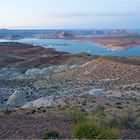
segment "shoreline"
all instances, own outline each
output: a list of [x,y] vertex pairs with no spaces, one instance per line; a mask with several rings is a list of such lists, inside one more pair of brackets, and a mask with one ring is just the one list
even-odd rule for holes
[[[137,43],[132,43],[133,39],[132,41],[130,40],[129,42],[129,37],[123,37],[123,39],[119,37],[113,37],[113,40],[111,36],[110,38],[108,37],[97,37],[99,38],[95,37],[94,38],[78,37],[73,37],[71,38],[45,38],[47,39],[51,39],[66,40],[80,42],[89,42],[99,45],[103,48],[104,48],[108,51],[116,52],[120,52],[130,48],[136,47],[140,47],[140,43],[138,42],[139,43],[135,42]],[[66,51],[60,51],[55,48],[51,47],[52,46],[46,47],[44,45],[40,45],[27,43],[21,43],[24,44],[36,46],[38,46],[49,49],[59,52],[66,52],[72,55],[75,55],[80,53],[82,52],[84,51],[82,51],[78,53],[74,53],[64,50]],[[6,41],[4,42],[6,43],[10,42],[17,43],[15,42],[19,43],[17,39],[17,41],[10,40],[8,40]],[[106,56],[110,56],[111,55],[93,54],[92,55]],[[87,54],[91,54],[92,53],[86,52]],[[115,56],[121,56],[119,55],[112,55]],[[2,42],[0,42],[0,43],[4,43]],[[35,39],[37,38],[32,38]],[[127,55],[130,56],[132,55]],[[128,44],[127,42],[128,40]],[[137,54],[136,56],[138,56]],[[135,37],[134,38],[135,40]]]
[[104,37],[100,37],[96,38],[98,37],[93,38],[79,37],[75,37],[77,38],[73,38],[72,40],[79,41],[79,42],[83,42],[87,41],[98,44],[104,47],[104,48],[111,49],[117,49],[115,50],[119,49],[123,49],[121,50],[133,47],[140,47],[140,43],[132,43],[125,45],[121,44],[123,45],[117,45],[118,42],[120,43],[118,38],[118,41],[114,42],[112,44],[111,39],[112,38],[105,40],[105,38]]

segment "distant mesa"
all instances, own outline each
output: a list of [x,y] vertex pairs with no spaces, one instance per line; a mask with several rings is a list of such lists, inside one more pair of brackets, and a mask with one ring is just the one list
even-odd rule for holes
[[58,38],[71,38],[75,36],[71,33],[67,32],[60,32],[62,33],[58,34]]
[[66,30],[62,29],[58,30],[46,30],[48,29],[42,30],[16,30],[0,29],[0,39],[16,40],[17,39],[30,38],[47,39],[59,39],[72,38],[77,36],[78,37],[85,37],[102,36],[133,36],[131,35],[136,36],[140,35],[140,30],[126,30],[110,29],[104,29],[98,30],[100,29],[84,30]]
[[70,32],[66,31],[68,32],[64,31],[61,31],[63,32],[58,32],[54,33],[50,34],[52,33],[47,33],[43,34],[45,33],[37,34],[36,33],[35,38],[42,39],[47,39],[48,37],[48,39],[52,38],[56,38],[60,39],[71,38],[75,36]]

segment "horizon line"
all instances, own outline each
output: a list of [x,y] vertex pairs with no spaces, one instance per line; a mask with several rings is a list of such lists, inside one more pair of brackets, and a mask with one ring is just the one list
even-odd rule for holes
[[140,28],[0,28],[0,30],[140,30]]

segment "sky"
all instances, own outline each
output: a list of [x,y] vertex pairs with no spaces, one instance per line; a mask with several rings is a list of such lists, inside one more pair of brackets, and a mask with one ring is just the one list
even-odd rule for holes
[[95,28],[102,29],[110,29],[114,28],[121,29],[136,29],[140,28],[140,0],[0,0],[0,28],[21,29],[91,29]]

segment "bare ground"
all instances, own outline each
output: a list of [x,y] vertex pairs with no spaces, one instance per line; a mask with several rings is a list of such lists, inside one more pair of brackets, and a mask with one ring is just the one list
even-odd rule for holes
[[66,122],[54,116],[49,117],[40,115],[36,116],[34,115],[16,114],[12,114],[8,115],[0,116],[0,139],[42,139],[45,132],[50,129],[54,129],[58,130],[61,134],[62,135],[58,138],[64,139],[65,138],[71,138],[71,131],[72,123],[70,122]]

